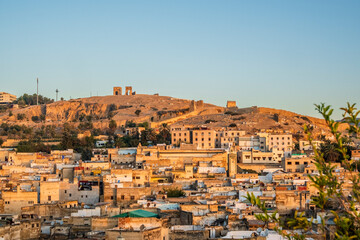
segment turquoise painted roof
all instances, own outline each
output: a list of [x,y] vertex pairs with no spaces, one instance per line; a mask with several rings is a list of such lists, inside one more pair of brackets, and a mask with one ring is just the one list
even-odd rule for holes
[[152,212],[147,211],[145,210],[139,209],[134,211],[128,212],[113,216],[115,218],[123,218],[127,217],[140,218],[146,218],[155,217],[159,217],[159,215]]

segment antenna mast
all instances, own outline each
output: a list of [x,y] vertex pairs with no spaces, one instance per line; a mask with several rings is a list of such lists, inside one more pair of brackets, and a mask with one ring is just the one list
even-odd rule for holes
[[39,101],[38,94],[38,89],[39,81],[37,77],[37,106],[38,104],[38,99]]

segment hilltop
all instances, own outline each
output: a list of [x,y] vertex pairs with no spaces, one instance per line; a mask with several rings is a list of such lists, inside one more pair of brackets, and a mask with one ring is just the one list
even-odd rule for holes
[[[133,121],[136,123],[149,122],[152,127],[157,127],[164,123],[185,126],[219,128],[235,126],[249,134],[264,130],[272,130],[276,132],[289,132],[295,134],[302,134],[304,124],[311,124],[314,128],[315,134],[327,134],[325,123],[323,120],[316,118],[302,115],[289,111],[258,107],[245,108],[241,109],[237,108],[226,108],[202,102],[155,95],[136,94],[136,95],[106,96],[74,99],[66,101],[61,101],[39,106],[29,106],[24,108],[12,109],[12,117],[8,112],[0,114],[0,123],[5,122],[11,124],[23,124],[28,126],[39,127],[43,125],[54,125],[59,126],[65,123],[70,123],[76,126],[89,116],[95,128],[106,129],[111,119],[115,120],[118,126],[123,126],[128,121]],[[38,117],[42,116],[46,118],[45,122],[33,121],[34,116]],[[23,116],[19,121],[18,117],[19,114]]]
[[[29,106],[24,108],[12,109],[12,116],[9,116],[9,112],[2,113],[0,116],[0,123],[4,122],[12,124],[22,124],[36,127],[35,126],[43,124],[32,121],[33,117],[45,116],[45,124],[60,125],[66,123],[70,123],[77,124],[90,115],[95,128],[107,128],[110,119],[116,120],[118,126],[125,125],[126,121],[133,121],[137,123],[144,122],[153,122],[156,126],[156,122],[160,122],[172,119],[180,119],[179,117],[185,117],[208,114],[220,113],[224,111],[222,107],[218,107],[211,104],[205,104],[201,101],[196,102],[194,101],[174,98],[165,96],[138,94],[134,95],[106,96],[75,99],[64,101],[60,101],[44,105],[34,106]],[[19,119],[18,115],[23,116]]]

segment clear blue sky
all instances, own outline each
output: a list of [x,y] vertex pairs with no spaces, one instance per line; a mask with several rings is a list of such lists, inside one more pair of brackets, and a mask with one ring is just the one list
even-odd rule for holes
[[345,105],[346,101],[360,103],[360,0],[350,1],[287,1],[222,0],[156,1],[79,1],[16,1],[0,0],[0,90],[18,95],[36,92],[36,76],[40,79],[40,93],[55,99],[55,88],[60,89],[60,95],[66,99],[96,95],[111,95],[113,86],[131,85],[139,93],[166,95],[185,99],[202,99],[207,102],[224,106],[227,100],[236,100],[239,107],[258,106],[278,108],[316,116],[313,103],[325,102],[337,107]]

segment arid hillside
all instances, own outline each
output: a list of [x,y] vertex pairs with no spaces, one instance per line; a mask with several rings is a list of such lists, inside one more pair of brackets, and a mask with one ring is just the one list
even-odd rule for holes
[[[55,125],[59,126],[65,123],[70,123],[76,126],[86,119],[90,119],[94,127],[104,129],[108,127],[110,119],[116,120],[118,126],[125,125],[126,121],[133,121],[137,123],[145,122],[149,122],[152,127],[157,127],[163,123],[198,127],[203,126],[214,128],[231,127],[236,126],[250,134],[263,130],[269,130],[281,132],[290,132],[294,134],[302,135],[304,124],[311,124],[314,128],[315,135],[328,134],[325,124],[323,120],[294,113],[289,111],[257,107],[253,107],[240,109],[236,108],[225,108],[197,101],[186,100],[163,96],[138,94],[138,95],[105,96],[76,99],[65,101],[59,101],[54,103],[38,106],[31,106],[24,108],[12,109],[12,116],[9,116],[9,112],[2,113],[0,116],[0,123],[4,122],[12,124],[23,124],[29,126],[39,127],[43,125]],[[36,121],[37,117],[44,121]]]
[[131,95],[109,96],[95,97],[76,99],[65,101],[60,101],[46,105],[36,106],[30,106],[25,108],[11,109],[12,116],[9,116],[9,112],[2,113],[0,116],[0,123],[5,122],[12,124],[23,124],[33,126],[44,124],[44,121],[34,121],[34,117],[45,118],[45,124],[49,124],[60,125],[66,122],[77,124],[90,115],[95,128],[106,128],[110,119],[115,120],[119,126],[124,125],[126,121],[133,121],[138,123],[143,122],[158,122],[167,121],[170,119],[179,119],[183,117],[193,116],[205,114],[211,114],[220,113],[224,111],[223,107],[218,107],[214,105],[201,103],[202,101],[194,102],[196,101],[186,100],[163,96],[137,94],[139,95]]

